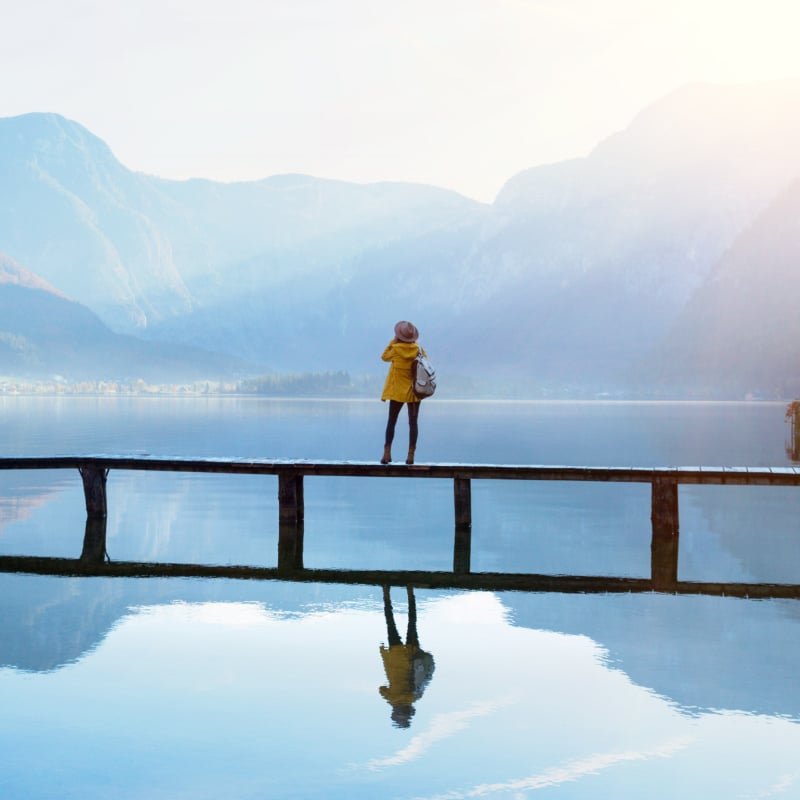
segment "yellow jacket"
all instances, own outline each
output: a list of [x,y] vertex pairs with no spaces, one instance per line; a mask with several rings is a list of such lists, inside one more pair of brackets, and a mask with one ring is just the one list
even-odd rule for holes
[[381,646],[380,651],[389,685],[380,687],[378,693],[393,706],[412,704],[421,697],[433,674],[435,666],[433,656],[416,645],[402,645]]
[[381,397],[382,401],[391,400],[404,403],[417,403],[420,399],[413,393],[412,374],[412,367],[417,356],[420,351],[425,355],[425,351],[416,343],[397,342],[393,340],[386,348],[381,356],[382,360],[391,363]]

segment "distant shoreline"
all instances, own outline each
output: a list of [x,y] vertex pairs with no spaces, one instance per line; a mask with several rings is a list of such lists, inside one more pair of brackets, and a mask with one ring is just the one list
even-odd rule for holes
[[[248,392],[206,392],[172,391],[148,392],[122,391],[112,392],[42,391],[6,391],[0,388],[0,402],[6,399],[41,399],[45,400],[90,399],[199,400],[203,398],[216,401],[245,399],[278,401],[348,403],[380,403],[379,394],[369,395],[312,395],[269,394]],[[462,397],[446,397],[438,396],[425,402],[434,404],[551,405],[754,405],[772,405],[784,407],[789,399],[760,398],[692,399],[685,398],[585,397],[492,397],[488,396]]]

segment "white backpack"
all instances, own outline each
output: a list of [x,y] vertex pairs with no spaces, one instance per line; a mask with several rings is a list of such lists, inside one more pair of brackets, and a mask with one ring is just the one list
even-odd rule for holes
[[414,363],[413,374],[413,390],[415,395],[420,399],[424,399],[433,395],[436,388],[436,373],[429,359],[423,354],[421,348]]

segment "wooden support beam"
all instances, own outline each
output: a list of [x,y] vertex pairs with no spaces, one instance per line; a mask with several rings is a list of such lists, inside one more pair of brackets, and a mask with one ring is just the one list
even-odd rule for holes
[[278,555],[278,571],[294,571],[303,569],[304,527],[302,521],[296,523],[284,521],[280,521],[279,526]]
[[453,571],[457,574],[469,574],[471,565],[471,482],[469,478],[455,477],[454,482],[454,507],[455,525]]
[[303,474],[290,470],[278,473],[279,525],[278,558],[278,570],[290,570],[303,569],[304,514],[304,487]]
[[454,499],[455,521],[456,527],[471,527],[472,520],[471,513],[471,482],[469,478],[457,477],[454,480]]
[[83,464],[79,468],[83,484],[87,517],[91,519],[105,519],[107,515],[107,505],[106,486],[108,470],[93,464]]
[[106,561],[107,557],[107,546],[106,542],[107,522],[106,518],[88,517],[86,522],[83,546],[80,558],[81,563],[100,565]]
[[460,575],[469,574],[471,570],[471,526],[455,526],[453,572]]
[[278,480],[279,519],[281,523],[285,522],[294,524],[301,523],[304,518],[304,503],[303,474],[292,470],[279,472]]
[[678,485],[676,480],[664,477],[653,479],[652,487],[651,523],[652,527],[651,554],[651,578],[655,589],[660,591],[672,589],[678,582],[679,533]]

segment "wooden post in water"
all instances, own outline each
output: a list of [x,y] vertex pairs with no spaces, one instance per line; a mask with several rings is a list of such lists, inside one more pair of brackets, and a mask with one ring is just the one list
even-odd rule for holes
[[652,480],[652,496],[651,517],[652,529],[651,552],[651,577],[655,590],[668,590],[676,585],[678,577],[679,529],[678,485],[676,480],[666,477],[657,477]]
[[92,465],[84,465],[79,468],[83,484],[87,515],[88,519],[105,519],[107,515],[107,507],[106,486],[108,470]]
[[302,522],[304,517],[304,504],[303,475],[291,470],[278,472],[278,483],[279,517],[281,522],[288,522],[295,523]]
[[106,545],[106,541],[107,521],[105,517],[87,517],[83,546],[80,558],[80,561],[88,564],[101,564],[105,562],[107,552]]
[[455,536],[454,541],[454,552],[453,571],[458,574],[466,574],[470,572],[471,560],[471,479],[455,477],[454,483]]
[[304,569],[303,555],[304,526],[302,522],[295,523],[280,521],[279,526],[278,553],[278,570],[300,570]]
[[304,499],[303,475],[296,472],[287,470],[278,473],[279,521],[278,568],[290,570],[303,568]]

